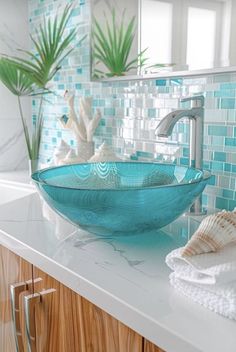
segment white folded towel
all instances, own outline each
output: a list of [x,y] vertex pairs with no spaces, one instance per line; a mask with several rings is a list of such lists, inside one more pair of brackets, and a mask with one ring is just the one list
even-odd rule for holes
[[236,320],[236,281],[233,281],[227,284],[209,285],[203,285],[193,284],[187,281],[177,278],[174,272],[170,274],[170,282],[173,287],[186,296],[190,298],[194,301],[211,310],[225,317]]
[[198,255],[187,257],[182,257],[181,255],[183,248],[179,248],[174,250],[166,256],[166,263],[175,273],[176,277],[180,278],[193,283],[206,284],[212,284],[225,283],[236,280],[236,245],[229,244],[220,250],[216,252],[206,253]]
[[196,302],[226,317],[236,320],[236,245],[231,244],[223,248],[218,252],[202,254],[189,257],[181,257],[181,255],[183,248],[176,249],[167,255],[166,260],[166,264],[174,271],[170,275],[170,283],[183,294],[194,300]]

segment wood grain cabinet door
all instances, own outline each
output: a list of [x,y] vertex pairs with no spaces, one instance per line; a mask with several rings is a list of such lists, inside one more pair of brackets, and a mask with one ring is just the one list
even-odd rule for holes
[[77,308],[77,313],[80,317],[81,325],[84,332],[81,352],[124,352],[122,351],[131,352],[142,352],[142,337],[134,331],[117,320],[99,308],[82,297],[74,296],[74,303]]
[[99,308],[94,305],[37,268],[34,268],[34,276],[41,277],[42,279],[41,291],[52,289],[56,289],[49,300],[42,299],[40,304],[36,306],[35,314],[36,318],[37,344],[37,352],[143,352],[143,338],[139,335]]
[[[4,247],[0,245],[0,351],[9,352],[24,352],[28,351],[26,343],[30,342],[32,352],[164,352],[164,351],[146,340],[134,331],[117,320],[87,300],[71,290],[53,278]],[[12,308],[10,288],[12,284],[17,290],[20,286],[19,303],[19,308],[16,304],[15,309],[20,313],[15,317],[19,324],[16,328],[13,322]],[[32,341],[26,339],[25,326],[27,326],[27,318],[25,321],[26,301],[32,301],[37,302],[29,307],[29,331]],[[32,281],[33,277],[37,279],[34,280],[34,287],[27,285],[27,290],[21,289],[21,284]],[[15,330],[20,334],[20,339],[18,339],[18,351],[16,347]]]
[[[0,244],[0,351],[7,352],[17,352],[16,344],[18,344],[18,351],[22,352],[26,351],[26,341],[24,325],[23,295],[26,294],[32,293],[32,285],[27,286],[25,282],[32,282],[32,265],[4,247]],[[10,290],[10,285],[14,285],[13,290],[13,295],[15,291],[14,302],[14,306],[11,302],[12,298]],[[18,339],[15,338],[15,332],[17,332]],[[13,311],[15,320],[13,318]]]
[[155,345],[148,341],[149,340],[144,339],[144,352],[165,352],[165,351]]

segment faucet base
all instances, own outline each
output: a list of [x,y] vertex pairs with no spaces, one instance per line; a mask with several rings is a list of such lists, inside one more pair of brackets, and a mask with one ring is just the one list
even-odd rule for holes
[[191,211],[191,210],[187,212],[184,213],[185,216],[203,216],[207,214],[207,210],[203,208],[202,210],[197,212],[198,211]]
[[190,208],[188,212],[185,213],[185,215],[197,216],[201,216],[206,215],[207,211],[202,206],[202,199],[201,194],[195,201]]

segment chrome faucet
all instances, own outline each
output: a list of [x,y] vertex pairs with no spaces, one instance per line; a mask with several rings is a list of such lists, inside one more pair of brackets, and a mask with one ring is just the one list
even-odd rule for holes
[[[182,109],[176,110],[166,115],[161,121],[158,125],[156,129],[155,134],[160,137],[167,137],[171,135],[175,125],[180,119],[184,117],[188,117],[190,121],[190,130],[189,153],[189,166],[197,168],[202,169],[203,151],[203,128],[204,106],[204,96],[200,95],[199,96],[195,96],[184,98],[180,100],[182,102],[191,101],[191,109]],[[199,214],[199,215],[203,213],[202,208],[201,195],[195,202],[192,206],[190,210],[191,213]]]

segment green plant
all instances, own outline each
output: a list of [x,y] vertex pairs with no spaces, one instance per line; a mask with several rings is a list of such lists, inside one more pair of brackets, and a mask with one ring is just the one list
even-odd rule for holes
[[111,22],[110,24],[105,13],[106,21],[105,31],[94,17],[94,27],[92,33],[94,45],[93,44],[94,50],[93,55],[96,65],[100,63],[104,64],[108,71],[108,73],[104,73],[104,72],[95,68],[94,73],[95,76],[103,75],[104,76],[123,76],[127,72],[134,68],[137,68],[138,58],[139,54],[133,59],[129,59],[130,52],[132,47],[135,34],[135,16],[133,16],[129,22],[125,25],[125,9],[122,16],[122,20],[118,24],[116,17],[115,9],[113,9],[111,16]]
[[[73,49],[69,47],[76,35],[76,28],[72,29],[68,34],[64,34],[71,15],[71,5],[67,5],[59,19],[57,15],[54,19],[49,18],[47,21],[44,17],[43,26],[42,23],[36,31],[35,36],[30,36],[34,46],[34,51],[20,50],[24,53],[24,58],[18,57],[2,56],[0,59],[0,81],[17,97],[21,119],[23,126],[29,159],[38,159],[43,123],[43,116],[42,112],[43,98],[45,94],[51,93],[48,85],[56,73],[60,70],[62,61],[68,56]],[[21,99],[24,96],[34,96],[36,95],[40,97],[38,115],[36,120],[32,127],[32,133],[31,133],[23,113]]]

